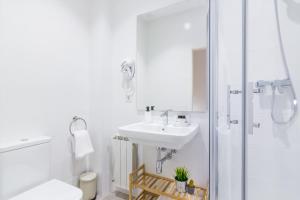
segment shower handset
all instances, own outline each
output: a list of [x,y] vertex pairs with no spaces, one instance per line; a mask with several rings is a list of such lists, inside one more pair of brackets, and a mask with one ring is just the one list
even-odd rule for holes
[[126,79],[128,80],[132,80],[134,78],[135,72],[135,65],[134,60],[130,59],[126,59],[122,62],[121,67],[121,71]]
[[[276,21],[276,25],[279,43],[280,50],[284,68],[286,73],[286,79],[273,81],[272,90],[272,103],[271,116],[274,123],[279,124],[283,124],[281,125],[287,124],[293,121],[293,120],[297,114],[298,110],[297,98],[295,88],[291,79],[289,67],[284,46],[282,37],[281,28],[279,17],[278,0],[274,0],[275,17]],[[284,92],[284,88],[288,88],[291,90],[292,94],[291,104],[292,112],[287,120],[281,120],[276,118],[274,113],[276,96],[276,87],[279,93],[283,93]]]
[[[271,117],[274,123],[279,124],[287,124],[291,122],[293,120],[297,113],[297,109],[298,105],[297,104],[297,100],[296,96],[292,82],[289,78],[286,79],[270,81],[267,81],[261,80],[256,83],[256,87],[260,89],[262,91],[264,91],[265,87],[270,86],[272,89],[272,93],[271,112]],[[276,92],[276,90],[281,94],[283,94],[284,93],[286,89],[291,89],[292,93],[292,99],[291,104],[292,112],[288,119],[286,120],[280,120],[276,118],[275,113]]]

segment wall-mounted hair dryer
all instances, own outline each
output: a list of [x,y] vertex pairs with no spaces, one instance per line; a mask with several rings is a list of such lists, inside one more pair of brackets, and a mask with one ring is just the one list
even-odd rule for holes
[[130,80],[132,80],[134,78],[135,72],[135,63],[133,59],[126,59],[122,62],[121,67],[121,71],[123,74],[125,79]]
[[134,84],[132,79],[134,78],[135,74],[135,63],[133,59],[126,58],[128,59],[123,60],[121,64],[121,73],[123,74],[123,78],[122,87],[125,93],[126,99],[129,103],[131,101],[131,97],[134,95],[135,91]]

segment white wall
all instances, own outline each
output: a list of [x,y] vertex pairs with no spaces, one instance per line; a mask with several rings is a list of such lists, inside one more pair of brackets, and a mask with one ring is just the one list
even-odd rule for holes
[[52,135],[52,176],[71,183],[76,175],[76,171],[81,169],[73,169],[72,160],[69,143],[69,136],[68,127],[73,115],[79,115],[87,118],[89,109],[89,96],[88,67],[89,61],[88,24],[89,8],[87,3],[83,0],[55,0],[49,1],[27,0],[0,0],[0,140],[12,138],[23,138],[36,135]]
[[[123,91],[121,85],[122,76],[120,72],[120,64],[123,59],[127,57],[136,58],[136,19],[137,15],[160,8],[167,6],[172,3],[179,2],[175,0],[156,0],[152,1],[144,0],[115,0],[113,3],[113,24],[112,29],[113,33],[112,42],[112,78],[111,82],[113,94],[112,99],[112,130],[111,134],[117,132],[117,127],[142,120],[144,116],[137,113],[135,97],[131,103],[126,103]],[[173,175],[173,171],[176,166],[185,166],[190,169],[192,176],[198,182],[204,185],[208,183],[208,114],[198,114],[193,117],[193,121],[196,121],[200,123],[200,132],[196,137],[186,148],[179,151],[174,160],[167,161],[163,168],[164,174],[169,176]],[[154,172],[156,153],[153,147],[144,148],[144,161],[148,171]]]
[[[87,119],[96,153],[92,157],[92,168],[99,173],[98,193],[103,196],[110,192],[111,180],[111,138],[117,131],[117,127],[130,123],[140,121],[143,117],[137,113],[135,97],[132,103],[126,103],[121,85],[120,61],[127,57],[135,58],[136,50],[136,15],[151,10],[163,7],[175,2],[177,0],[158,0],[152,1],[124,0],[93,0],[88,2],[83,0],[61,0],[45,1],[31,0],[27,1],[15,0],[0,0],[0,135],[0,139],[19,138],[37,135],[52,135],[52,169],[53,177],[69,182],[74,183],[78,174],[82,169],[79,164],[73,165],[68,128],[69,123],[74,115],[79,115]],[[164,168],[165,175],[173,175],[172,171],[178,164],[187,166],[196,180],[202,184],[208,184],[208,122],[207,114],[196,114],[192,120],[201,123],[201,132],[196,138],[185,150],[178,152],[174,160],[167,162]],[[152,147],[145,151],[147,168],[152,171],[155,164],[152,160],[157,156]]]
[[[138,113],[136,106],[136,96],[133,97],[132,102],[127,102],[122,87],[122,75],[120,71],[120,64],[124,58],[135,58],[136,54],[136,15],[166,6],[177,1],[138,1],[128,0],[126,1],[116,0],[108,4],[103,1],[101,2],[94,0],[92,4],[93,11],[91,27],[91,45],[92,49],[91,56],[91,70],[90,74],[91,82],[91,120],[92,124],[90,128],[95,146],[97,152],[92,156],[93,164],[93,169],[99,173],[98,193],[103,197],[107,195],[112,189],[111,186],[112,174],[111,157],[111,139],[117,132],[117,128],[120,126],[143,120],[143,113]],[[173,161],[167,161],[163,169],[165,175],[173,176],[173,171],[176,166],[183,165],[187,167],[191,170],[191,174],[196,181],[204,185],[208,183],[208,114],[194,114],[193,121],[200,123],[200,132],[192,142],[183,150],[178,152]],[[145,147],[144,161],[149,171],[154,172],[156,153],[154,147]],[[112,20],[112,27],[107,21]]]
[[90,55],[90,101],[90,131],[95,149],[95,153],[91,157],[93,170],[97,172],[99,177],[98,180],[98,194],[104,196],[110,191],[112,175],[111,161],[111,138],[113,134],[112,127],[113,114],[112,99],[112,80],[111,57],[111,19],[110,15],[111,9],[109,0],[91,0],[91,8],[90,47],[91,48]]

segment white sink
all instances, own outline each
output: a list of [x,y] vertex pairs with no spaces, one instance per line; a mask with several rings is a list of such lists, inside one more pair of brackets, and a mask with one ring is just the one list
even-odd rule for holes
[[141,123],[136,123],[121,127],[118,129],[121,136],[128,137],[132,142],[137,143],[150,145],[159,147],[163,147],[173,149],[180,149],[194,137],[199,131],[199,124],[191,124],[185,127],[179,127],[171,125],[166,126],[156,123],[149,123],[139,122]]

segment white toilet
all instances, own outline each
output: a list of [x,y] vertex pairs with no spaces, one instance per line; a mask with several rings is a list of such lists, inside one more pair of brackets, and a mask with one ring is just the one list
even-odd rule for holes
[[81,200],[82,196],[82,192],[80,189],[58,180],[50,180],[50,137],[42,136],[33,138],[10,141],[1,141],[0,146],[0,200],[54,200]]

